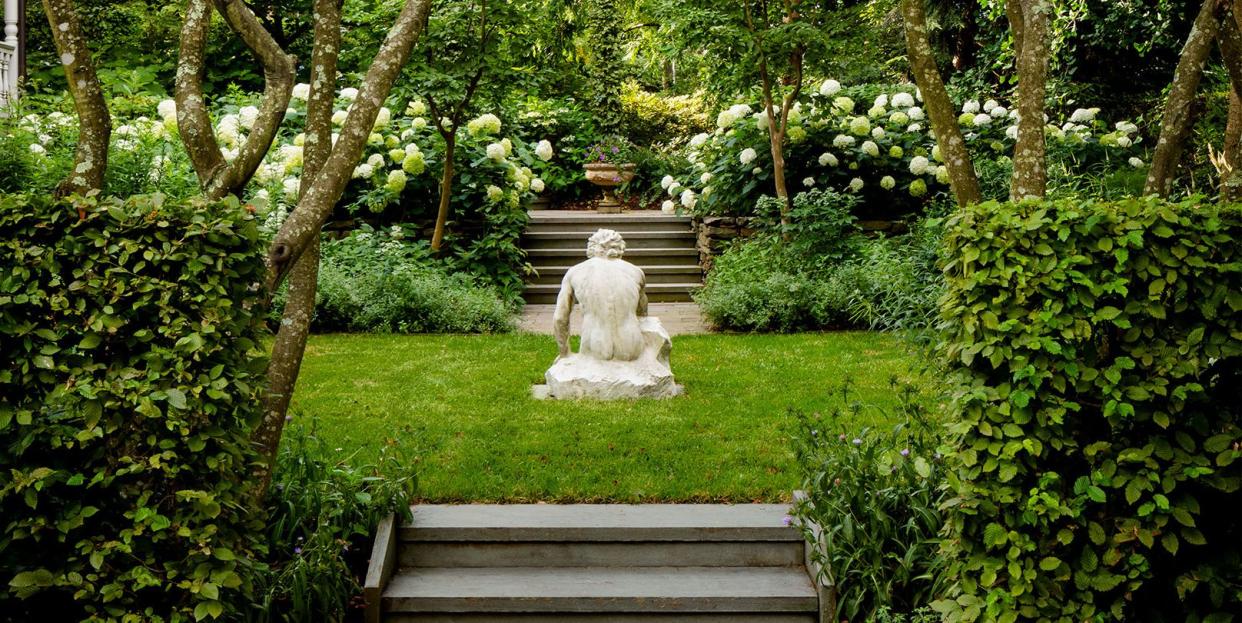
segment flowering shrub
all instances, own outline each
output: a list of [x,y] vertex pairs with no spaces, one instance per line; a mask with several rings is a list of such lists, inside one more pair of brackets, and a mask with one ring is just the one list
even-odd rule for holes
[[[792,192],[817,188],[831,188],[860,195],[864,206],[880,206],[891,214],[914,211],[924,205],[932,195],[947,191],[948,175],[917,94],[912,87],[870,86],[845,87],[830,79],[792,105],[785,148],[786,178]],[[695,135],[686,145],[685,154],[692,167],[673,177],[676,187],[696,192],[695,211],[714,214],[747,214],[760,195],[772,193],[772,165],[766,116],[760,105],[736,104],[718,113],[714,132]],[[1126,120],[1110,127],[1098,117],[1098,109],[1074,111],[1065,123],[1047,125],[1051,156],[1055,159],[1071,159],[1080,167],[1099,161],[1117,162],[1119,167],[1144,167],[1139,147],[1138,127]],[[1016,112],[994,100],[965,102],[959,122],[976,158],[1008,161],[1016,136]]]
[[833,620],[874,621],[883,610],[890,621],[894,611],[910,614],[938,598],[944,584],[943,563],[939,555],[938,533],[943,525],[941,507],[947,495],[942,457],[937,450],[941,427],[929,415],[910,386],[898,387],[894,379],[892,385],[899,398],[902,424],[888,430],[865,429],[858,432],[841,431],[837,422],[846,419],[856,420],[867,407],[851,400],[848,383],[839,390],[840,402],[832,413],[811,415],[796,413],[795,452],[805,495],[794,508],[809,543],[813,544],[812,559],[819,565],[832,597],[829,606],[835,606]]

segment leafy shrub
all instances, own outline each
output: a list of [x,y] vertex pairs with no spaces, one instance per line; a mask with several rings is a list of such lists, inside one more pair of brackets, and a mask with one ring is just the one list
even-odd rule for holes
[[837,192],[831,189],[803,191],[795,196],[786,223],[781,223],[781,213],[786,203],[769,195],[760,199],[755,208],[760,224],[769,232],[780,235],[792,253],[802,260],[804,269],[817,272],[825,270],[849,257],[858,246],[860,230],[854,212],[860,202],[857,196]]
[[16,620],[184,620],[218,616],[251,592],[249,567],[255,552],[249,466],[255,459],[249,434],[257,420],[264,362],[262,309],[263,250],[254,220],[235,202],[172,204],[157,196],[63,202],[42,195],[0,195],[0,447],[0,609]]
[[839,431],[836,423],[845,419],[845,408],[857,413],[867,407],[851,401],[848,383],[839,391],[840,402],[835,411],[822,416],[798,413],[794,438],[797,463],[801,471],[805,496],[794,508],[807,539],[814,546],[812,555],[827,577],[820,580],[831,589],[836,608],[834,620],[866,621],[881,620],[905,620],[891,611],[914,614],[916,620],[925,620],[916,611],[939,595],[945,580],[937,533],[944,527],[940,508],[948,494],[941,457],[937,450],[941,428],[930,416],[909,386],[899,388],[893,383],[899,397],[902,423],[889,430],[864,430],[855,434]]
[[667,143],[680,137],[685,137],[709,130],[711,126],[702,98],[688,95],[665,96],[643,90],[637,81],[631,80],[623,84],[621,90],[621,133],[638,145],[649,146],[659,143]]
[[1242,403],[1242,271],[1236,242],[1242,234],[1242,214],[1237,207],[1217,207],[1194,199],[1175,204],[1149,198],[1107,202],[1060,200],[1014,204],[987,203],[958,211],[947,223],[947,297],[942,312],[946,330],[942,353],[956,384],[952,487],[956,490],[948,517],[955,589],[935,607],[950,621],[1074,620],[1227,621],[1242,608],[1242,536],[1239,407]]
[[317,330],[371,331],[409,333],[442,332],[460,333],[499,332],[512,330],[514,309],[498,290],[465,273],[452,271],[446,264],[432,259],[425,243],[412,244],[368,228],[354,233],[345,239],[325,242],[313,328]]
[[268,557],[262,574],[256,579],[256,601],[245,606],[244,620],[257,622],[341,621],[350,605],[358,605],[375,526],[389,513],[408,519],[410,501],[418,484],[412,463],[397,455],[394,446],[383,446],[375,464],[360,464],[351,456],[336,453],[314,434],[313,427],[293,426],[285,432],[273,481],[266,503]]

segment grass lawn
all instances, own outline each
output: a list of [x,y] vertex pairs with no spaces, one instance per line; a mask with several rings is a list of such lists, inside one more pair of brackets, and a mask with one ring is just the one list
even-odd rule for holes
[[[833,404],[832,390],[848,377],[854,381],[854,396],[864,401],[892,405],[891,377],[912,381],[917,358],[909,346],[891,335],[860,332],[788,335],[717,335],[675,337],[672,368],[688,394],[674,399],[611,403],[534,400],[529,392],[555,357],[554,339],[537,335],[429,336],[325,335],[311,337],[293,407],[296,420],[313,425],[329,447],[362,461],[388,442],[420,464],[420,495],[427,501],[626,501],[773,501],[785,499],[798,483],[789,448],[790,407],[816,412]],[[842,433],[885,422],[876,410],[868,410],[841,425]]]

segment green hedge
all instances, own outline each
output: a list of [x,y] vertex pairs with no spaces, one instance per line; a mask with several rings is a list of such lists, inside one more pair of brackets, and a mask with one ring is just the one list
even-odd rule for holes
[[1135,621],[1224,621],[1242,610],[1242,510],[1239,411],[1242,406],[1242,271],[1238,249],[1242,228],[1240,209],[1193,201],[1166,203],[1150,198],[1110,203],[1063,201],[979,205],[960,211],[947,222],[947,297],[941,311],[947,332],[942,351],[955,377],[956,434],[947,548],[955,563],[956,589],[936,605],[948,620]]
[[0,195],[0,610],[15,620],[191,620],[221,615],[248,593],[255,523],[248,513],[250,465],[254,459],[248,435],[256,421],[263,361],[262,247],[254,221],[233,201],[217,204],[163,205],[160,196],[64,203],[43,196]]

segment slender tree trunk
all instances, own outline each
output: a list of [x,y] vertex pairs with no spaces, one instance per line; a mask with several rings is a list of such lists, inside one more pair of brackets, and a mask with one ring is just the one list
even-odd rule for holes
[[1005,5],[1006,15],[1009,21],[1015,56],[1015,64],[1019,63],[1022,56],[1022,47],[1024,42],[1025,28],[1025,13],[1022,2],[1025,0],[1006,0]]
[[323,167],[299,202],[298,209],[292,213],[275,236],[267,257],[268,271],[266,287],[272,292],[283,281],[292,265],[318,238],[322,227],[340,198],[363,151],[379,111],[426,23],[431,0],[407,0],[363,79],[361,91],[345,121],[337,141]]
[[42,0],[59,57],[67,78],[68,88],[78,114],[80,131],[75,151],[74,169],[59,185],[56,191],[57,196],[83,195],[92,190],[102,190],[107,167],[111,130],[110,115],[85,37],[72,0]]
[[1204,0],[1182,52],[1170,89],[1164,112],[1162,127],[1145,186],[1144,194],[1166,197],[1170,194],[1175,176],[1191,126],[1190,111],[1199,86],[1206,61],[1218,34],[1222,4],[1220,0]]
[[929,119],[944,161],[948,169],[951,187],[959,205],[971,205],[982,201],[982,194],[978,178],[975,172],[972,159],[958,124],[956,110],[941,79],[929,41],[923,0],[903,0],[902,6],[908,55],[916,83],[921,90]]
[[974,66],[977,53],[977,38],[979,26],[975,7],[971,6],[965,9],[962,13],[963,25],[955,38],[954,45],[953,66],[956,71],[963,71]]
[[1242,0],[1234,0],[1230,11],[1222,19],[1222,25],[1219,37],[1222,57],[1230,76],[1231,88],[1228,118],[1220,165],[1220,193],[1223,200],[1233,202],[1242,200],[1242,128],[1242,48],[1242,34],[1238,21],[1242,16]]
[[[315,240],[290,271],[285,305],[280,326],[275,337],[266,377],[268,385],[263,398],[263,420],[251,436],[264,460],[260,465],[258,493],[260,498],[265,494],[270,483],[290,402],[299,374],[315,306],[319,265],[319,241]],[[331,137],[333,105],[336,93],[337,63],[340,45],[341,0],[315,0],[313,12],[314,36],[304,149],[304,162],[299,195],[304,196],[312,181],[322,168],[332,148]]]
[[455,133],[456,129],[454,126],[444,137],[446,143],[444,161],[444,167],[440,187],[440,196],[435,226],[431,243],[432,252],[440,252],[443,240],[450,206],[453,177],[455,173]]
[[1047,173],[1044,111],[1049,57],[1048,26],[1052,7],[1046,0],[1021,0],[1020,8],[1022,19],[1020,25],[1015,23],[1014,32],[1022,31],[1017,65],[1019,78],[1018,93],[1019,127],[1014,156],[1014,168],[1010,196],[1015,201],[1031,197],[1042,198],[1046,193]]

